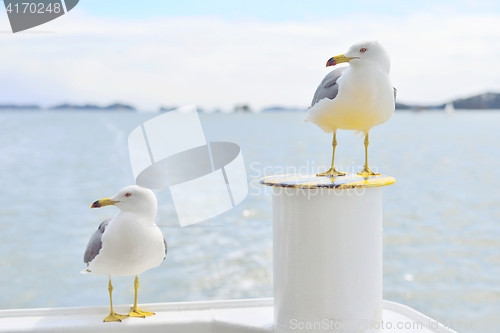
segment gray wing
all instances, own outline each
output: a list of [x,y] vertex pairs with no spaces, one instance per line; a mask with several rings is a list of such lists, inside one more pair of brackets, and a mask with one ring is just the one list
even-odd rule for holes
[[165,260],[165,259],[167,255],[167,243],[164,237],[164,242],[165,252],[165,256],[163,260]]
[[102,246],[102,244],[101,239],[104,232],[111,219],[111,218],[104,221],[100,224],[98,228],[91,237],[87,246],[86,250],[84,254],[84,262],[88,264],[96,257],[100,250]]
[[327,74],[318,87],[314,95],[311,105],[311,107],[321,100],[325,98],[332,99],[332,100],[337,96],[338,92],[338,86],[337,81],[341,76],[346,67],[341,67],[334,70]]
[[[342,67],[334,70],[327,74],[318,87],[314,95],[311,105],[311,107],[321,100],[327,98],[333,100],[337,96],[338,92],[338,86],[337,81],[341,76],[346,67]],[[394,93],[394,100],[396,100],[397,93],[397,89],[393,87]]]

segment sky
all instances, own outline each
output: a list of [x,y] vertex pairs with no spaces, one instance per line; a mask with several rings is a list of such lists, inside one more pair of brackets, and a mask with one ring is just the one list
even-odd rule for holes
[[0,104],[15,103],[35,103],[46,107],[61,103],[90,103],[104,105],[116,102],[128,103],[142,110],[157,110],[159,106],[181,106],[192,104],[208,109],[230,109],[236,104],[247,104],[256,109],[269,106],[308,106],[319,83],[330,70],[324,66],[329,57],[345,52],[351,44],[363,40],[379,40],[389,51],[392,63],[391,76],[393,84],[398,90],[398,102],[432,104],[490,91],[500,92],[500,1],[423,1],[416,2],[361,0],[344,2],[330,1],[185,1],[82,0],[72,11],[55,20],[21,33],[11,34],[6,12],[0,7]]

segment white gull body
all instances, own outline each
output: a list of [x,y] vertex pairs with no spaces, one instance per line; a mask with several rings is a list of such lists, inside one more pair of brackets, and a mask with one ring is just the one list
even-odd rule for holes
[[371,128],[387,121],[393,114],[395,106],[395,91],[389,78],[390,66],[390,58],[384,47],[377,41],[355,43],[342,57],[341,62],[349,62],[349,66],[336,69],[329,73],[318,87],[307,116],[305,120],[314,123],[324,131],[329,133],[336,132],[337,129],[361,131],[367,134]]
[[[98,275],[112,275],[127,276],[138,275],[146,270],[159,266],[166,256],[166,244],[161,231],[154,222],[157,211],[157,200],[155,195],[151,190],[134,185],[123,188],[112,198],[99,200],[95,204],[103,201],[102,205],[116,205],[121,210],[106,225],[104,221],[89,242],[85,256],[85,260],[88,264],[87,269],[82,272]],[[94,258],[90,258],[94,253]]]

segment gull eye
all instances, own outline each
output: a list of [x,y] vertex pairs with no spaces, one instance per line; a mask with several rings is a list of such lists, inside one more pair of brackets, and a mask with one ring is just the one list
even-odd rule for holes
[[125,197],[129,197],[133,194],[130,193],[127,193],[126,192]]
[[361,48],[359,51],[359,52],[364,53],[367,51],[367,48]]

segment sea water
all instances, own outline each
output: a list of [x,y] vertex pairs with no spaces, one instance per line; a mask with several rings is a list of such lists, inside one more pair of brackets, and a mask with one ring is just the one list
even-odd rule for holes
[[[437,112],[398,112],[385,124],[373,129],[370,135],[370,164],[372,168],[397,179],[397,183],[384,189],[384,299],[401,302],[448,325],[459,332],[498,332],[500,325],[500,145],[499,137],[500,111],[463,111],[452,115]],[[159,114],[130,112],[66,111],[0,112],[0,309],[108,305],[107,278],[80,274],[84,267],[83,254],[89,238],[101,221],[118,213],[115,207],[90,209],[91,203],[100,198],[112,196],[122,187],[134,183],[128,154],[127,139],[132,129]],[[302,122],[305,112],[276,112],[257,114],[200,114],[207,141],[225,141],[239,144],[245,161],[250,193],[239,206],[215,218],[186,228],[180,228],[168,190],[158,193],[159,209],[156,221],[169,243],[169,254],[162,265],[141,275],[140,303],[272,297],[272,219],[270,190],[257,183],[262,176],[283,173],[315,173],[329,166],[331,155],[331,137],[312,124]],[[359,133],[339,131],[336,164],[341,170],[358,171],[364,161],[363,138]],[[133,277],[114,277],[114,304],[130,304],[133,300]]]

